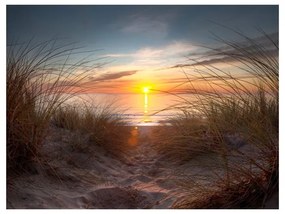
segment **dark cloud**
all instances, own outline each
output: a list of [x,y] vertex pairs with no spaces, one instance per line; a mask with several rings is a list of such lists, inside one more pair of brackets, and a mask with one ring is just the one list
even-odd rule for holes
[[123,78],[121,77],[133,75],[139,71],[137,70],[132,70],[130,71],[122,71],[114,73],[107,73],[102,75],[98,77],[89,77],[90,80],[98,82],[96,81],[104,81],[116,79]]
[[261,36],[253,39],[245,38],[244,37],[245,41],[238,42],[220,41],[226,44],[217,48],[207,48],[209,49],[203,53],[205,54],[199,53],[202,57],[197,59],[189,57],[189,63],[182,64],[178,64],[172,67],[173,68],[183,67],[198,66],[198,65],[203,66],[207,66],[212,65],[218,63],[232,63],[244,60],[244,56],[247,56],[251,58],[258,58],[263,59],[261,58],[269,57],[278,58],[279,52],[278,48],[276,48],[275,45],[278,47],[278,33],[273,33],[273,34]]
[[[231,63],[238,62],[244,59],[238,56],[241,54],[236,52],[237,53],[231,52],[233,53],[223,53],[223,55],[231,55],[229,56],[224,56],[226,57],[208,59],[197,62],[197,61],[191,63],[179,64],[176,65],[171,68],[174,68],[184,67],[199,66],[207,66],[219,63]],[[271,50],[266,52],[267,56],[274,57],[278,57],[278,51],[276,50]],[[254,52],[250,55],[253,57],[257,57],[258,53],[256,51],[254,54]]]

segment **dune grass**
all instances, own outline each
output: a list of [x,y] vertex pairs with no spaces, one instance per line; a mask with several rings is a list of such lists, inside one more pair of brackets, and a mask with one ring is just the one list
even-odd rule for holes
[[[80,86],[90,72],[98,66],[85,58],[77,60],[73,57],[83,53],[73,44],[65,44],[55,39],[46,42],[36,43],[32,41],[22,44],[8,45],[7,48],[7,167],[8,173],[24,171],[31,169],[34,162],[39,160],[39,149],[43,141],[46,136],[50,120],[58,107],[67,100],[83,90]],[[78,70],[82,72],[75,73]]]
[[[77,132],[79,135],[83,135],[88,136],[88,150],[92,151],[95,145],[103,147],[106,151],[115,156],[119,157],[127,151],[128,144],[127,144],[130,133],[130,128],[124,120],[120,115],[113,104],[98,105],[92,104],[86,102],[84,105],[78,106],[62,106],[58,108],[52,118],[53,124],[57,127],[66,129]],[[76,141],[74,147],[79,148],[86,148],[86,141]]]
[[172,126],[161,127],[157,127],[153,135],[153,141],[157,142],[155,145],[155,147],[160,154],[164,155],[165,158],[174,162],[180,163],[189,161],[197,156],[205,154],[214,153],[217,149],[214,141],[209,141],[209,137],[205,136],[207,129],[207,121],[200,118],[194,115],[185,112],[178,116],[175,116],[169,120],[171,125]]
[[[183,101],[184,116],[176,119],[173,127],[175,135],[169,136],[170,141],[165,144],[159,144],[159,151],[166,151],[176,159],[190,160],[194,155],[204,155],[207,159],[207,153],[214,151],[222,160],[222,173],[220,173],[221,168],[214,165],[210,166],[213,173],[207,179],[216,178],[214,183],[208,185],[191,182],[188,178],[184,180],[183,186],[191,192],[196,188],[195,197],[191,194],[184,200],[176,204],[173,208],[260,208],[265,206],[268,199],[274,193],[278,193],[278,181],[279,177],[278,168],[279,151],[278,147],[279,119],[279,91],[278,43],[275,39],[263,32],[261,37],[263,41],[250,38],[240,32],[233,30],[243,42],[229,41],[216,37],[224,45],[224,49],[218,48],[208,49],[209,57],[217,59],[232,66],[235,70],[234,73],[218,66],[220,64],[211,64],[196,60],[191,60],[189,64],[174,66],[181,68],[185,75],[189,88],[188,93],[196,96],[197,102]],[[203,126],[198,125],[201,121],[197,122],[194,115],[191,119],[187,113],[196,108],[203,116]],[[203,88],[197,86],[196,82],[203,82]]]

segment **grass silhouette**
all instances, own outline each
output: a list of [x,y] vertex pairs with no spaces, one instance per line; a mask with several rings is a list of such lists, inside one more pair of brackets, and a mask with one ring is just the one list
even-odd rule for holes
[[[263,207],[272,194],[278,192],[278,181],[279,175],[278,170],[279,148],[278,144],[279,122],[279,91],[278,42],[273,36],[261,31],[262,41],[255,38],[251,38],[236,30],[230,29],[241,38],[242,42],[224,40],[216,36],[217,40],[222,44],[224,48],[208,48],[206,57],[211,57],[213,63],[204,60],[190,59],[189,64],[173,66],[178,67],[185,73],[185,82],[189,86],[187,93],[196,96],[196,101],[183,101],[180,108],[183,112],[180,116],[172,119],[172,135],[168,130],[160,135],[160,141],[157,145],[159,153],[166,154],[174,161],[190,161],[197,156],[203,155],[210,160],[213,153],[221,159],[220,163],[216,162],[206,165],[199,164],[212,173],[203,179],[208,180],[215,180],[209,184],[194,182],[189,174],[182,184],[189,192],[189,197],[173,206],[175,208],[258,208]],[[219,62],[229,64],[239,72],[235,73],[227,70],[220,66]],[[203,88],[198,86],[197,82],[203,82]],[[198,110],[199,114],[193,114],[193,109]]]

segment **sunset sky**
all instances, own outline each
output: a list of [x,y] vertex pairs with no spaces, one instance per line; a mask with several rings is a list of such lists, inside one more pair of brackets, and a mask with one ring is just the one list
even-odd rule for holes
[[178,65],[190,64],[188,58],[197,59],[202,63],[209,65],[214,64],[238,73],[237,69],[216,59],[210,58],[198,59],[209,51],[201,46],[224,48],[215,39],[213,33],[225,39],[234,40],[238,42],[240,38],[230,30],[218,25],[221,24],[238,30],[249,36],[263,41],[257,28],[261,28],[273,37],[278,37],[278,6],[96,6],[7,6],[7,43],[10,44],[28,41],[32,38],[37,41],[44,41],[53,38],[62,38],[66,41],[75,42],[85,50],[99,50],[94,53],[96,58],[103,58],[100,62],[107,62],[104,66],[93,71],[88,77],[89,93],[129,93],[138,92],[142,86],[148,86],[155,90],[172,90],[183,91],[183,87],[178,90],[177,86],[186,80],[181,68],[172,68]]

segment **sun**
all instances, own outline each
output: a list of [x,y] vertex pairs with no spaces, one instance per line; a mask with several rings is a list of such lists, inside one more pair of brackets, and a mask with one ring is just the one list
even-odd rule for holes
[[145,93],[149,93],[150,89],[149,87],[143,87],[143,92]]

